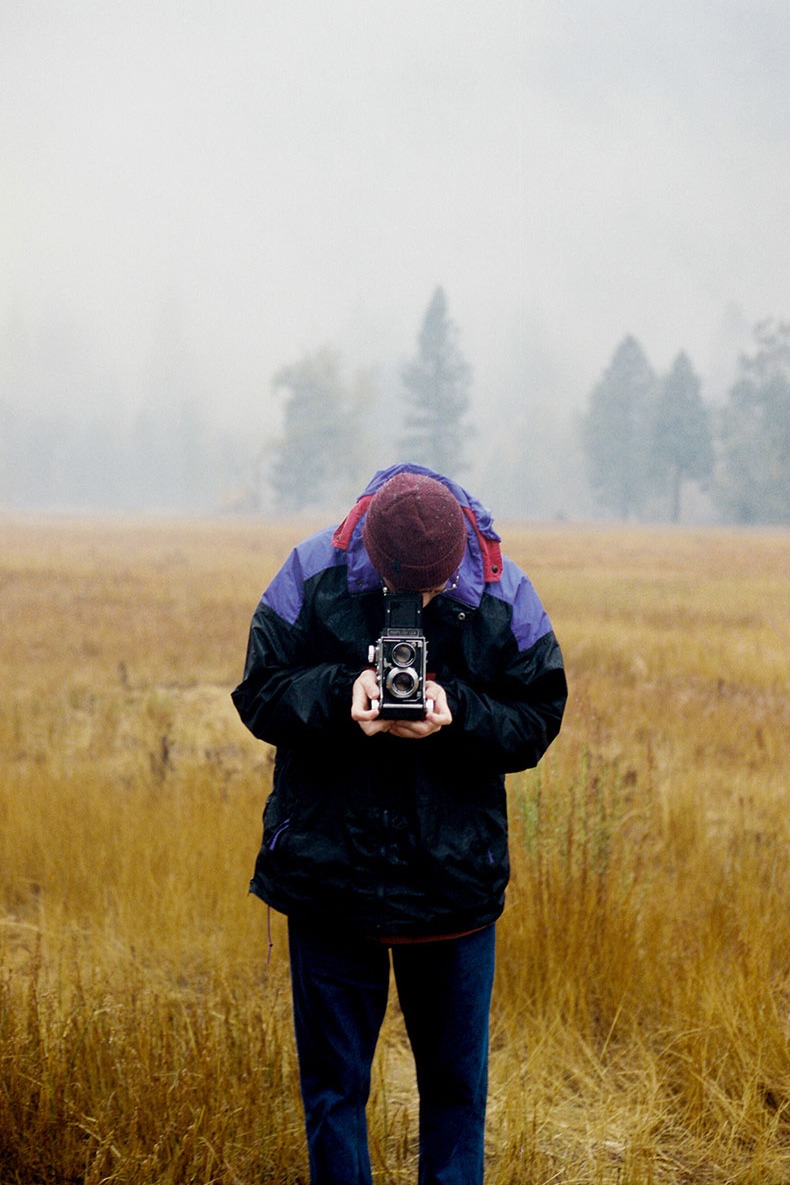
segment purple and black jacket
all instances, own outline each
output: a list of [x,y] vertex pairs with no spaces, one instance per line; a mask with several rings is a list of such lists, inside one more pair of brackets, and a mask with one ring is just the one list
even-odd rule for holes
[[[264,593],[252,620],[243,680],[232,694],[239,715],[254,735],[276,747],[273,788],[265,806],[263,839],[250,889],[278,911],[304,919],[339,924],[370,935],[413,936],[459,933],[493,922],[502,912],[509,873],[505,774],[535,766],[560,729],[567,692],[561,652],[544,609],[526,575],[503,555],[488,512],[458,485],[418,465],[396,466],[377,474],[342,524],[318,532],[297,546]],[[362,544],[362,528],[369,498],[384,481],[404,468],[434,476],[454,492],[467,518],[467,547],[456,588],[434,598],[423,612],[429,669],[446,691],[454,723],[421,740],[365,735],[350,716],[352,684],[368,662],[368,647],[380,635],[384,614],[382,584]]]

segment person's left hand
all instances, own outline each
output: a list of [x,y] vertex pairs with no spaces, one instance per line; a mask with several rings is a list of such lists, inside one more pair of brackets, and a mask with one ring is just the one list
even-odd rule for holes
[[433,680],[427,680],[425,684],[425,694],[426,700],[431,701],[432,705],[422,720],[394,720],[389,733],[393,736],[418,739],[432,734],[438,731],[443,727],[452,723],[452,714],[450,710],[444,688]]

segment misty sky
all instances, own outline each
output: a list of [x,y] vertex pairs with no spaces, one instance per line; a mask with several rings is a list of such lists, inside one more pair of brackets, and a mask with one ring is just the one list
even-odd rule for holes
[[748,341],[745,330],[764,315],[790,320],[790,82],[790,5],[784,0],[566,0],[190,0],[5,0],[0,9],[0,252],[0,400],[112,400],[133,405],[153,388],[199,397],[227,423],[262,414],[274,371],[326,342],[340,348],[350,371],[371,363],[395,364],[413,352],[420,321],[436,284],[443,284],[474,376],[475,398],[584,401],[624,334],[634,333],[660,370],[684,347],[710,387]]

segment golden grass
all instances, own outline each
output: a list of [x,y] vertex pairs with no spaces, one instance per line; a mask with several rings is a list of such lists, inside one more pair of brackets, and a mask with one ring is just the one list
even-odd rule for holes
[[[272,756],[241,727],[228,697],[240,674],[250,614],[264,585],[304,527],[237,522],[86,521],[19,517],[0,521],[0,672],[4,694],[0,712],[0,1180],[5,1183],[122,1182],[128,1185],[296,1183],[306,1181],[282,918],[272,917],[273,956],[267,966],[267,910],[247,894]],[[635,1185],[684,1182],[780,1185],[790,1180],[790,707],[790,535],[779,533],[554,527],[505,529],[506,547],[534,576],[565,649],[572,691],[565,729],[538,771],[511,778],[513,880],[500,930],[492,1041],[488,1185]],[[370,1118],[375,1180],[383,1185],[414,1180],[416,1123],[412,1070],[394,1002],[378,1054]]]

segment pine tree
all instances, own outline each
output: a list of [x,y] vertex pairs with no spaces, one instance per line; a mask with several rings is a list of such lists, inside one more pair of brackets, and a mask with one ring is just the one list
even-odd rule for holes
[[273,380],[274,389],[288,392],[284,412],[284,434],[276,445],[270,479],[278,507],[285,511],[298,511],[335,497],[346,497],[349,488],[355,484],[359,470],[359,435],[356,431],[354,398],[348,394],[341,378],[339,353],[329,348],[323,348],[282,369]]
[[446,296],[442,288],[438,287],[429,303],[418,338],[418,351],[416,357],[406,365],[402,373],[408,407],[401,447],[403,458],[431,467],[447,476],[456,475],[463,469],[464,440],[468,432],[463,423],[469,401],[470,370],[460,351],[457,328],[448,317]]
[[790,325],[764,321],[755,327],[756,352],[740,359],[740,375],[731,389],[722,415],[722,471],[718,494],[725,512],[739,522],[782,524],[790,523]]
[[682,352],[676,358],[671,370],[659,385],[653,418],[651,463],[653,476],[659,488],[668,492],[671,520],[678,523],[680,516],[680,503],[682,484],[687,480],[702,481],[712,475],[714,459],[710,413],[701,397],[699,380],[686,354]]
[[582,442],[587,461],[590,484],[600,503],[624,519],[642,513],[649,493],[650,420],[656,385],[655,375],[641,347],[634,337],[628,335],[617,349],[607,370],[591,394],[588,412],[582,423]]

